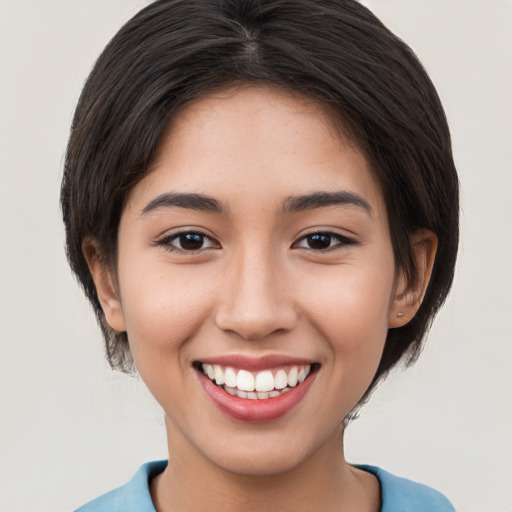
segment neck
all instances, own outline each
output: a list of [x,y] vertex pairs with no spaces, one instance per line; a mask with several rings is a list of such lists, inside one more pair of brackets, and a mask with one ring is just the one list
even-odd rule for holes
[[277,474],[239,474],[218,466],[181,439],[177,439],[167,423],[169,454],[169,464],[165,471],[153,480],[151,490],[153,501],[158,512],[186,512],[200,510],[212,512],[258,512],[266,509],[287,512],[309,512],[313,508],[323,512],[333,511],[376,512],[379,508],[380,498],[378,484],[373,476],[352,468],[344,459],[342,426],[316,451],[295,467]]

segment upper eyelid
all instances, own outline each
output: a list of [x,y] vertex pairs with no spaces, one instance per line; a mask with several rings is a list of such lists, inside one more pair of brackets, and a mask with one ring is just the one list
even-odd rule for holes
[[[210,241],[214,245],[220,246],[220,244],[216,238],[206,233],[200,229],[181,229],[175,232],[165,234],[157,238],[154,243],[156,246],[160,246],[165,248],[170,251],[171,249],[167,248],[167,246],[171,246],[171,243],[178,238],[187,234],[196,234],[202,236]],[[215,249],[215,247],[208,247],[196,250],[196,251],[182,249],[179,247],[173,247],[173,251],[183,252],[186,253],[191,254],[212,249]]]
[[[349,246],[355,246],[361,244],[358,240],[352,237],[331,231],[323,230],[317,230],[301,236],[292,244],[291,249],[301,250],[309,252],[321,254],[345,249]],[[328,235],[339,240],[338,242],[331,246],[321,249],[317,249],[306,247],[301,247],[299,244],[307,238],[316,234],[321,234]]]
[[307,236],[318,233],[327,234],[348,238],[352,238],[357,239],[358,236],[355,231],[353,231],[345,227],[331,226],[316,226],[302,230],[300,237]]
[[156,237],[157,244],[159,241],[172,239],[178,237],[182,235],[191,234],[191,233],[196,234],[203,236],[212,240],[217,240],[214,236],[206,232],[202,228],[190,227],[184,227],[186,228],[178,227],[180,228],[175,228],[171,230],[166,230],[163,234]]
[[[178,230],[174,232],[165,234],[159,237],[155,241],[155,243],[161,245],[184,235],[193,233],[203,236],[209,240],[220,245],[220,242],[213,236],[198,228],[177,228]],[[328,235],[341,241],[341,244],[346,243],[357,244],[358,240],[352,235],[348,235],[337,232],[330,229],[318,229],[318,228],[302,234],[295,239],[292,243],[292,247],[301,241],[310,236],[317,234],[321,234]]]
[[328,229],[316,229],[309,232],[302,234],[296,238],[295,243],[308,237],[318,234],[328,235],[342,240],[350,241],[357,244],[357,239],[354,235],[350,235],[342,233]]

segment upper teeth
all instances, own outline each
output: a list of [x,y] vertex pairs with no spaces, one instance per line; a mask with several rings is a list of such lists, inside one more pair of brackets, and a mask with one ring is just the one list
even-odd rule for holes
[[223,385],[230,388],[238,388],[238,390],[246,392],[269,392],[273,390],[282,390],[288,387],[294,387],[299,383],[303,382],[311,370],[311,365],[301,366],[293,366],[286,369],[270,370],[265,370],[253,373],[243,369],[237,370],[231,367],[225,367],[218,365],[214,365],[203,363],[202,368],[203,372],[213,381],[218,385]]

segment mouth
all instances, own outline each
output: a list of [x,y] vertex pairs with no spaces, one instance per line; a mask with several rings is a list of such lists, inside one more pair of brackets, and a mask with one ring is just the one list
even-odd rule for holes
[[258,400],[262,400],[270,398],[275,398],[291,390],[305,381],[310,374],[312,369],[316,365],[294,365],[286,368],[272,369],[268,369],[257,372],[253,372],[243,369],[236,369],[232,367],[217,364],[199,363],[199,367],[203,374],[219,387],[232,396],[236,396],[243,399]]
[[312,383],[320,367],[319,363],[307,362],[301,362],[264,366],[264,361],[235,365],[240,360],[225,362],[208,360],[210,361],[197,361],[193,364],[203,388],[216,405],[226,414],[237,420],[253,422],[274,420],[286,414],[302,400]]

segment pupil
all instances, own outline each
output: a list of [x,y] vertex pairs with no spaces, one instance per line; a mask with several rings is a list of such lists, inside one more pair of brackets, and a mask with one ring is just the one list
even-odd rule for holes
[[183,249],[190,250],[200,249],[203,244],[203,236],[199,234],[191,233],[181,236],[181,246]]
[[308,241],[310,248],[317,249],[325,249],[329,247],[331,242],[331,236],[326,234],[315,234],[308,237]]

